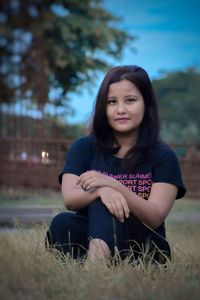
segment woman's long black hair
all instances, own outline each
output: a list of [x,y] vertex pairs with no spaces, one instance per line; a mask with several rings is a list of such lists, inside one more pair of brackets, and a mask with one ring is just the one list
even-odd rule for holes
[[95,136],[98,146],[113,154],[118,152],[120,145],[118,147],[114,146],[118,144],[112,129],[107,121],[106,113],[107,99],[109,87],[110,84],[118,82],[125,79],[133,83],[139,90],[144,99],[145,109],[143,120],[140,126],[137,141],[127,154],[125,160],[125,162],[129,156],[128,163],[131,168],[135,167],[141,160],[145,158],[152,146],[154,146],[159,137],[159,123],[157,103],[154,91],[149,77],[146,71],[141,67],[134,65],[130,65],[126,66],[118,66],[111,69],[107,74],[102,82],[97,95],[95,108],[91,126],[91,135]]

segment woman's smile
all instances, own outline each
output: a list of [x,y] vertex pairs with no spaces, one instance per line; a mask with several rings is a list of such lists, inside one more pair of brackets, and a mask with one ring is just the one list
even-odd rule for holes
[[143,97],[138,89],[133,83],[125,79],[118,82],[110,84],[108,94],[106,113],[108,123],[113,130],[115,135],[120,134],[125,134],[129,133],[135,136],[137,135],[137,132],[143,120],[145,108]]
[[129,118],[122,117],[120,118],[116,118],[115,121],[121,123],[126,123],[131,119]]

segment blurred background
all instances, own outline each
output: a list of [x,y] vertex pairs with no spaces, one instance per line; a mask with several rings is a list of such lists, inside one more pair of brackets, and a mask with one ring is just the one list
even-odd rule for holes
[[46,0],[0,0],[0,182],[1,188],[0,201],[19,200],[26,197],[28,192],[32,202],[36,201],[32,195],[44,193],[46,198],[56,198],[60,188],[56,177],[62,168],[68,147],[74,140],[86,134],[95,99],[100,83],[108,69],[114,65],[135,64],[144,68],[150,76],[158,99],[161,123],[161,134],[164,140],[172,146],[178,155],[185,183],[188,191],[187,197],[200,199],[199,181],[200,177],[200,111],[199,107],[200,83],[200,65],[199,52],[200,48],[199,1],[175,1],[103,0]]

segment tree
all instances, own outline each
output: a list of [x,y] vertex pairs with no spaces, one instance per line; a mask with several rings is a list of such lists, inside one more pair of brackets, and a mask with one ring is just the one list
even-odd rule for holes
[[162,78],[153,81],[153,85],[155,89],[158,100],[161,119],[162,129],[162,133],[166,140],[170,142],[182,142],[186,143],[195,142],[200,142],[200,138],[199,134],[200,130],[200,120],[199,116],[200,112],[199,107],[200,83],[200,74],[198,70],[194,68],[190,68],[182,71],[172,72],[167,74]]
[[84,82],[93,80],[95,71],[99,70],[103,70],[108,67],[105,57],[106,55],[110,56],[117,57],[121,54],[123,47],[128,41],[133,40],[133,37],[113,26],[119,19],[102,8],[100,0],[86,0],[82,1],[76,0],[2,0],[0,3],[0,74],[2,78],[0,84],[6,87],[0,95],[1,102],[20,101],[24,100],[36,103],[43,115],[45,105],[49,100],[49,95],[50,89],[61,89],[61,96],[59,100],[59,105],[68,105],[67,96],[68,92],[75,92]]

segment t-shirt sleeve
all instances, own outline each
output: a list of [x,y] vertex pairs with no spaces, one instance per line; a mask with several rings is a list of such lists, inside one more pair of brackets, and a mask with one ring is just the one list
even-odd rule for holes
[[58,180],[61,185],[62,181],[63,174],[68,173],[70,173],[79,176],[83,173],[87,171],[89,168],[91,156],[92,139],[89,137],[85,137],[76,141],[72,144],[67,152],[66,158],[64,164],[64,166],[61,173],[60,174],[59,173]]
[[153,172],[153,182],[162,182],[172,184],[177,186],[178,188],[176,199],[180,199],[181,198],[185,195],[186,191],[182,178],[181,173],[179,162],[177,157],[175,153],[172,149],[169,148],[157,158],[155,166]]

